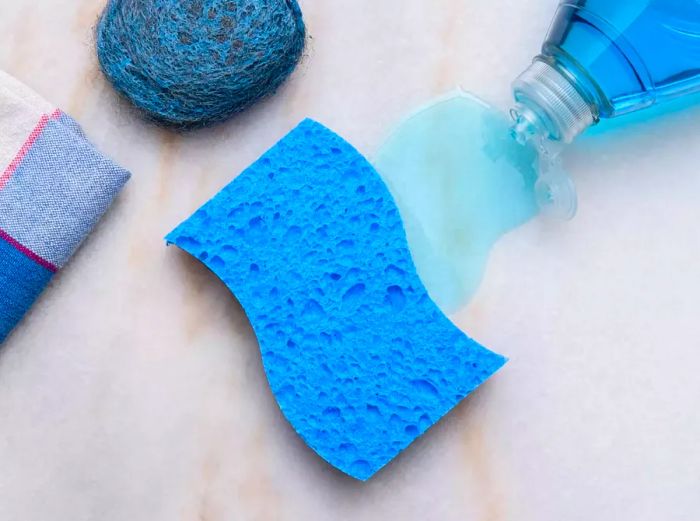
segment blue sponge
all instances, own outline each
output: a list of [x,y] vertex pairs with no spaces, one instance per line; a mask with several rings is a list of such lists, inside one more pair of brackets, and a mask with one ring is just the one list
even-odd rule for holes
[[379,470],[504,364],[505,360],[466,337],[432,302],[416,273],[396,204],[376,171],[351,145],[318,123],[307,119],[166,238],[205,263],[236,295],[246,311],[257,336],[270,386],[285,416],[310,447],[331,464],[355,478],[365,480]]

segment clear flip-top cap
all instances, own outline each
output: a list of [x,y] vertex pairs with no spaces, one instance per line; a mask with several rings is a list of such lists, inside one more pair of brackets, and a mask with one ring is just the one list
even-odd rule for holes
[[595,122],[594,112],[589,104],[564,75],[544,61],[537,60],[513,82],[513,90],[516,103],[511,112],[513,120],[512,133],[515,139],[522,144],[529,143],[536,147],[539,153],[539,174],[535,189],[536,199],[543,215],[569,220],[573,218],[577,210],[577,196],[575,186],[569,175],[564,170],[558,155],[562,146],[571,142],[581,133]]
[[527,139],[528,134],[544,134],[545,138],[569,144],[576,137],[595,122],[595,116],[589,104],[577,90],[568,78],[544,61],[535,60],[530,67],[517,78],[513,84],[513,91],[516,103],[512,111],[515,122],[514,131],[519,139]]
[[536,201],[542,214],[548,217],[565,220],[571,220],[576,214],[578,207],[578,199],[576,187],[570,176],[563,168],[558,158],[550,158],[545,156],[540,158],[540,172],[535,185],[535,193]]

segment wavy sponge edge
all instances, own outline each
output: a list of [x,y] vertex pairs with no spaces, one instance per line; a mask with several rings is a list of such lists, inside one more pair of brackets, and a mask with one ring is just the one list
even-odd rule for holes
[[377,172],[350,144],[317,122],[305,120],[166,238],[206,264],[240,300],[257,335],[269,383],[283,413],[305,442],[330,464],[360,480],[368,479],[501,367],[506,360],[469,339],[433,304],[415,271],[397,206]]

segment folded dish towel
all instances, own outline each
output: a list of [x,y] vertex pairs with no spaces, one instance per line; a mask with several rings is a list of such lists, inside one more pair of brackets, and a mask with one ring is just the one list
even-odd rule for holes
[[103,214],[129,178],[129,173],[98,152],[87,140],[78,124],[14,78],[0,71],[0,344],[21,319],[57,271],[62,268]]

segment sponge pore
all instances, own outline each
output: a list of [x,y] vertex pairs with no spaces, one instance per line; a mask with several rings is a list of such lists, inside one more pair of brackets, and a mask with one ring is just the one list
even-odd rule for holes
[[431,300],[415,271],[397,207],[385,185],[371,165],[344,140],[316,122],[307,119],[168,236],[168,240],[204,262],[236,295],[246,311],[257,336],[270,386],[285,416],[309,446],[335,467],[360,480],[369,478],[504,364],[505,360],[469,339],[447,319]]
[[153,119],[168,124],[185,127],[196,126],[223,120],[275,91],[293,71],[302,54],[305,40],[305,29],[300,8],[295,0],[110,0],[99,22],[97,30],[97,52],[102,69],[115,88]]

